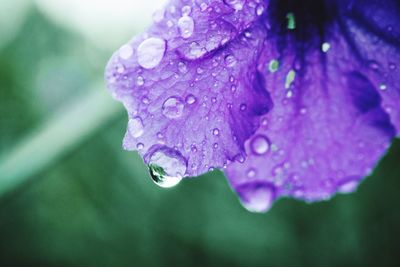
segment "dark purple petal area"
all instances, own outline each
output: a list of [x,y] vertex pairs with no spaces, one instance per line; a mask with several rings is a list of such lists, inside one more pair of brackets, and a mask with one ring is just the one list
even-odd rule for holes
[[263,76],[257,72],[257,61],[261,52],[266,32],[252,22],[263,13],[265,7],[256,1],[229,1],[194,1],[176,0],[169,3],[166,8],[155,15],[155,24],[145,33],[123,46],[113,55],[107,67],[106,76],[109,88],[115,97],[125,105],[129,115],[128,129],[124,141],[124,148],[130,150],[138,150],[148,164],[153,163],[170,170],[169,176],[194,176],[199,175],[213,168],[221,168],[227,164],[228,160],[244,160],[244,142],[259,128],[259,117],[267,112],[271,107],[270,97],[264,87]]
[[[247,158],[245,162],[231,164],[226,171],[229,181],[240,197],[242,202],[249,210],[261,212],[268,210],[275,199],[285,196],[312,201],[328,199],[337,192],[347,193],[355,190],[361,180],[371,172],[386,151],[395,135],[399,133],[400,78],[397,68],[390,61],[399,62],[400,51],[397,43],[400,39],[390,27],[394,22],[394,16],[382,12],[382,4],[369,6],[374,14],[386,14],[390,17],[375,18],[374,26],[381,30],[375,32],[361,24],[356,24],[352,15],[358,12],[369,15],[358,8],[365,7],[354,2],[352,8],[342,14],[329,28],[329,36],[299,44],[298,40],[290,34],[285,36],[287,43],[285,49],[280,48],[277,40],[282,41],[282,36],[270,36],[267,42],[260,60],[263,64],[266,85],[275,107],[261,119],[262,126],[246,143]],[[387,34],[390,39],[381,38],[376,34]]]

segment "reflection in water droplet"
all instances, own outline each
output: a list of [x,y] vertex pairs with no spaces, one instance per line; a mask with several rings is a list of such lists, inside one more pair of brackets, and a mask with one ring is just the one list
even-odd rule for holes
[[194,22],[192,18],[188,16],[182,16],[178,21],[178,26],[180,34],[183,38],[188,38],[193,34],[194,28]]
[[224,0],[224,3],[229,6],[235,9],[236,10],[242,10],[246,0]]
[[166,44],[165,40],[158,38],[152,37],[145,40],[141,43],[137,49],[137,59],[140,66],[146,69],[150,69],[155,67],[159,65],[164,55],[166,48]]
[[148,163],[150,174],[154,182],[159,186],[165,188],[170,188],[176,186],[182,179],[185,175],[187,168],[187,161],[178,151],[165,146],[161,146],[152,151],[151,155],[149,156]]
[[184,104],[182,100],[180,98],[176,97],[170,97],[163,103],[162,110],[164,116],[170,119],[176,119],[181,117],[183,113],[184,108]]
[[225,60],[226,66],[230,67],[234,67],[235,66],[237,62],[236,58],[232,55],[227,55],[225,58]]
[[350,193],[354,192],[357,188],[358,185],[360,181],[360,179],[355,177],[352,177],[347,179],[340,184],[338,188],[338,192],[343,193]]
[[140,137],[143,133],[144,132],[144,128],[142,120],[140,117],[136,117],[128,120],[128,130],[131,136],[135,138],[136,138]]
[[256,182],[252,182],[240,185],[236,189],[241,201],[242,205],[248,210],[252,212],[267,212],[271,208],[273,203],[275,199],[275,190],[274,186],[266,182],[258,181]]
[[259,155],[263,155],[269,151],[270,147],[270,142],[268,138],[266,136],[262,135],[257,135],[251,140],[250,145],[251,149],[254,154]]

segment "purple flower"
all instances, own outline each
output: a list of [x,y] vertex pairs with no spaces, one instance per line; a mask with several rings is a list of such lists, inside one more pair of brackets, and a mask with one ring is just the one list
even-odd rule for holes
[[123,46],[113,55],[106,69],[106,79],[113,96],[124,104],[129,114],[128,129],[124,139],[124,149],[138,150],[150,168],[152,176],[161,186],[173,186],[183,177],[200,175],[215,168],[224,168],[229,181],[247,209],[258,212],[267,211],[277,198],[286,196],[311,201],[328,199],[337,192],[346,193],[354,191],[361,180],[371,172],[400,130],[400,73],[397,65],[400,61],[400,30],[396,26],[400,21],[400,4],[396,1],[355,1],[233,0],[171,0],[164,9],[155,13],[153,26]]

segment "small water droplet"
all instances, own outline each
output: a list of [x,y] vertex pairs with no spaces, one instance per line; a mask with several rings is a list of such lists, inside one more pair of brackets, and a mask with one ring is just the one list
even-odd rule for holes
[[294,82],[296,75],[296,71],[292,70],[290,70],[286,76],[285,84],[285,88],[288,89],[289,89],[293,82]]
[[271,73],[273,73],[277,71],[278,71],[279,67],[279,61],[275,59],[272,59],[269,63],[268,68]]
[[194,22],[192,18],[188,16],[182,16],[178,21],[178,26],[180,34],[183,38],[188,38],[191,36],[192,36],[194,29]]
[[165,188],[170,188],[176,186],[182,179],[185,175],[187,168],[187,162],[185,158],[181,155],[179,151],[170,148],[165,146],[161,146],[152,151],[150,156],[145,156],[145,158],[148,158],[148,163],[150,174],[154,182],[159,186]]
[[243,111],[245,111],[247,109],[247,105],[245,104],[241,104],[240,106],[240,110]]
[[128,44],[124,45],[119,49],[119,54],[120,58],[126,60],[130,58],[133,54],[133,50],[131,46]]
[[229,6],[236,10],[242,10],[246,0],[224,0],[224,3]]
[[142,120],[140,117],[135,117],[131,119],[129,119],[128,124],[128,130],[131,136],[135,138],[136,138],[140,137],[143,133],[144,132],[144,128]]
[[214,143],[213,146],[214,149],[217,149],[219,145],[217,144],[219,143]]
[[186,5],[187,6],[182,7],[181,12],[182,12],[182,16],[188,16],[191,12],[192,10],[190,6]]
[[186,64],[182,62],[179,62],[178,64],[178,68],[181,73],[187,73],[188,70]]
[[164,55],[166,48],[166,44],[165,40],[159,38],[153,37],[152,37],[145,40],[141,43],[137,49],[137,59],[140,66],[146,69],[151,69],[159,65],[164,56]]
[[180,98],[176,97],[170,97],[163,103],[162,110],[164,116],[170,119],[176,119],[181,117],[183,113],[184,107],[183,101]]
[[230,67],[234,67],[237,63],[237,62],[236,58],[232,55],[227,55],[225,58],[225,60],[226,66]]
[[190,105],[194,104],[196,101],[196,97],[193,95],[191,94],[187,96],[186,99],[186,103]]
[[271,144],[268,138],[264,135],[263,135],[260,134],[253,137],[250,143],[250,146],[253,153],[257,155],[263,155],[267,153],[270,149],[270,144]]
[[270,210],[272,206],[275,199],[275,190],[274,186],[266,182],[259,181],[253,182],[243,184],[238,186],[236,190],[240,198],[242,205],[248,210],[252,212],[264,213]]
[[253,168],[249,168],[251,169],[248,169],[247,173],[247,177],[250,178],[254,178],[256,174],[256,170]]
[[207,9],[208,5],[204,2],[202,3],[201,3],[200,7],[201,11],[205,11]]
[[190,55],[189,55],[191,59],[195,59],[199,58],[204,55],[206,51],[202,49],[202,48],[198,43],[194,42],[193,41],[190,45]]
[[137,82],[136,82],[138,86],[140,86],[144,85],[144,78],[142,76],[138,76],[137,78]]
[[397,66],[396,65],[395,63],[389,63],[389,69],[391,70],[395,70]]
[[256,13],[259,17],[260,16],[264,13],[264,6],[260,4],[256,7]]
[[380,84],[380,87],[379,85],[380,90],[384,91],[387,90],[387,86],[384,84]]
[[331,47],[331,46],[328,42],[324,42],[321,47],[321,50],[325,53],[327,53]]
[[213,135],[218,136],[219,136],[220,132],[221,131],[217,128],[213,129]]
[[142,143],[138,143],[137,145],[137,149],[140,150],[142,150],[144,148],[144,144]]
[[158,10],[153,13],[153,17],[152,17],[154,22],[157,23],[161,22],[164,18],[165,11],[163,9],[159,9],[161,10]]

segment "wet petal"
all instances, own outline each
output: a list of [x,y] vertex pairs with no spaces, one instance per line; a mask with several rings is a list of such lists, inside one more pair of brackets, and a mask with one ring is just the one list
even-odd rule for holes
[[[175,0],[154,15],[155,24],[145,33],[120,48],[112,57],[107,67],[106,76],[109,88],[116,99],[122,102],[128,111],[129,119],[128,128],[124,141],[124,148],[130,150],[138,150],[148,164],[152,165],[154,170],[161,164],[164,171],[171,170],[165,175],[174,177],[199,175],[215,167],[223,167],[228,160],[243,159],[244,143],[255,131],[259,125],[259,117],[267,112],[271,106],[269,95],[265,89],[263,77],[257,71],[257,61],[261,51],[266,32],[253,21],[262,13],[256,11],[261,7],[254,1],[241,1],[247,5],[240,5],[240,1],[202,1],[200,5],[195,1]],[[154,171],[157,182],[160,171]]]
[[[353,15],[359,6],[354,2],[352,7],[347,6],[345,11],[339,10],[341,15],[328,23],[324,36],[307,36],[288,33],[284,36],[270,35],[261,58],[266,87],[270,94],[274,105],[273,109],[261,119],[262,127],[245,143],[247,158],[245,162],[231,164],[226,171],[230,183],[237,192],[244,206],[253,211],[263,212],[269,209],[274,199],[285,196],[312,201],[328,199],[337,192],[346,193],[354,191],[362,179],[370,174],[391,143],[395,135],[399,133],[399,120],[400,86],[398,70],[390,62],[400,62],[399,36],[395,30],[381,31],[389,35],[386,39],[356,20]],[[390,19],[399,20],[393,16],[400,11],[386,13],[394,15],[384,19],[384,13],[378,11],[383,8],[381,4],[370,11],[383,16],[376,25],[387,30]],[[302,30],[298,20],[294,31]],[[282,40],[286,41],[283,47]]]

